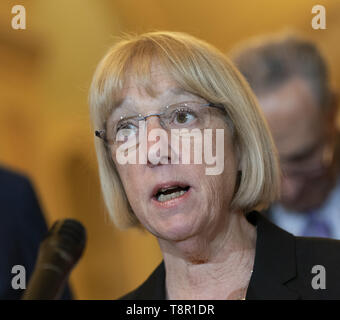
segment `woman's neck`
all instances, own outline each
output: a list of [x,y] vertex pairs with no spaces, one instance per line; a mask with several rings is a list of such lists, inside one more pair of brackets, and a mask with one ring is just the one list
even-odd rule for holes
[[227,221],[215,232],[214,236],[208,234],[195,236],[184,240],[175,242],[159,239],[160,246],[163,253],[166,271],[166,284],[167,294],[169,299],[240,299],[245,297],[246,291],[252,272],[255,257],[256,235],[256,229],[246,219],[243,213],[238,212],[236,213],[231,213]]

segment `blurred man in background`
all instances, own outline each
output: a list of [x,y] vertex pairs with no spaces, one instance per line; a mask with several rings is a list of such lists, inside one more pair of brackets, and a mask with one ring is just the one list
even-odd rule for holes
[[340,155],[340,136],[336,126],[337,104],[336,97],[330,86],[328,70],[326,63],[315,44],[303,38],[292,35],[281,35],[274,38],[261,39],[253,40],[234,50],[231,56],[235,63],[248,81],[254,91],[265,114],[278,150],[282,172],[281,198],[279,202],[268,210],[269,217],[279,226],[296,235],[340,238],[340,177],[339,173]]
[[[23,293],[23,289],[16,289],[12,287],[12,280],[18,272],[12,273],[13,266],[17,265],[24,266],[26,273],[26,289],[30,277],[33,271],[37,257],[40,244],[47,232],[47,226],[39,205],[38,201],[31,184],[27,178],[23,176],[0,167],[0,299],[20,299]],[[66,288],[61,299],[71,299],[71,293],[69,287]]]

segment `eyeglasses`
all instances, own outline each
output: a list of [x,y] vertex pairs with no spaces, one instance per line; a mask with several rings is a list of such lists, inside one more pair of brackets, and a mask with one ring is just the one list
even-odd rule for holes
[[95,135],[110,144],[114,144],[120,141],[124,141],[132,135],[138,136],[141,127],[145,129],[146,120],[151,117],[157,116],[159,118],[160,124],[165,130],[178,129],[189,129],[194,128],[203,129],[210,126],[212,113],[211,114],[212,107],[226,114],[225,107],[221,104],[207,103],[203,103],[192,101],[186,101],[165,106],[161,113],[155,113],[144,116],[141,114],[130,116],[122,116],[118,119],[112,121],[112,124],[108,125],[108,130],[96,130]]

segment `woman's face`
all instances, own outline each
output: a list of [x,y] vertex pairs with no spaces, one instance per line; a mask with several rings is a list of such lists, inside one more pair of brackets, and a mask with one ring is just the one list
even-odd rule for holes
[[[171,163],[171,152],[169,151],[169,164],[153,164],[149,162],[145,164],[119,164],[116,157],[116,150],[112,148],[112,156],[130,204],[136,216],[144,227],[158,238],[177,241],[184,240],[194,236],[214,234],[220,227],[225,225],[234,191],[238,165],[235,155],[231,135],[225,122],[222,118],[222,114],[213,110],[208,129],[224,129],[224,171],[218,175],[206,175],[206,163],[194,164],[192,159],[191,164],[177,164]],[[131,80],[124,91],[124,98],[121,103],[113,112],[107,122],[108,126],[122,115],[142,114],[147,115],[160,112],[165,106],[185,101],[194,101],[206,103],[203,99],[190,93],[178,89],[178,85],[160,68],[153,68],[152,74],[153,88],[156,94],[153,98],[143,89],[136,86]],[[153,129],[163,130],[158,117],[148,117],[147,122],[147,134]],[[152,155],[152,146],[157,142],[153,141],[147,143],[147,151]],[[216,155],[216,143],[213,143],[212,148],[213,155]],[[172,149],[170,133],[167,148]],[[180,150],[176,157],[182,159],[183,155]],[[214,133],[212,141],[217,141]],[[190,151],[193,152],[193,143]]]

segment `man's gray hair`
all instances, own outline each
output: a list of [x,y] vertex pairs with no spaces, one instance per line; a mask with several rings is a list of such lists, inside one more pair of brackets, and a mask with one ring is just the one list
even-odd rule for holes
[[307,81],[318,103],[321,107],[325,107],[329,106],[330,92],[329,76],[326,62],[316,44],[306,38],[289,33],[284,33],[273,37],[261,38],[251,40],[236,48],[230,53],[232,59],[241,72],[245,77],[256,94],[264,94],[275,89],[283,84],[290,79],[297,76]]

